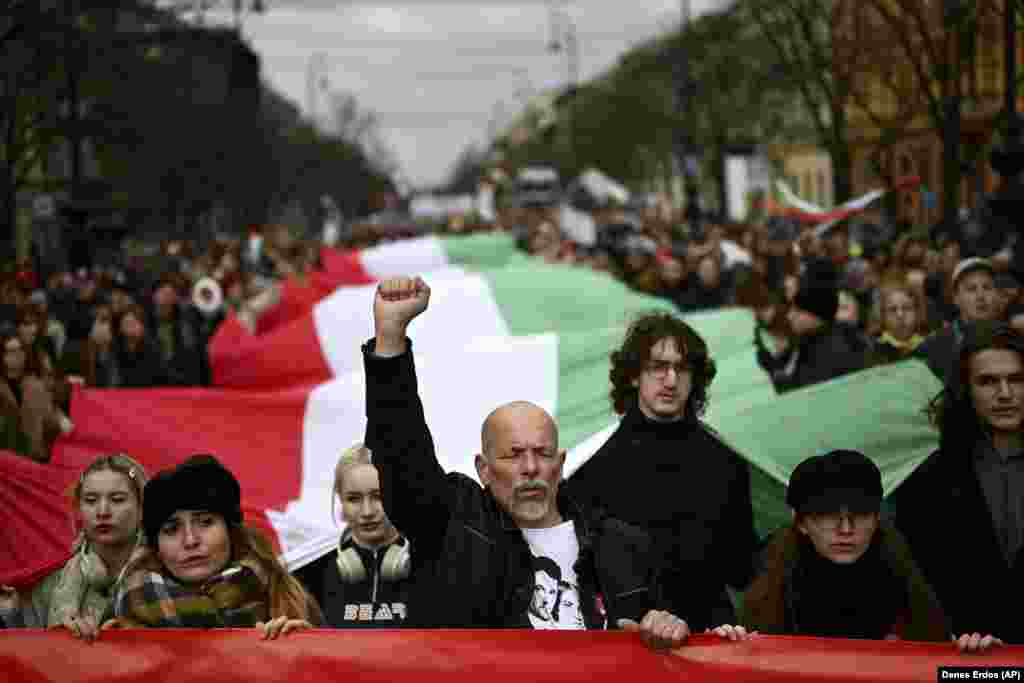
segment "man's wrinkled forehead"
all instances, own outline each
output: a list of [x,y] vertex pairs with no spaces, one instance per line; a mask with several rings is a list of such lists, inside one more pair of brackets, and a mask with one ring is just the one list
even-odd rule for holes
[[499,431],[503,445],[507,448],[520,448],[533,449],[539,447],[557,447],[557,432],[553,420],[544,413],[519,413],[505,416],[499,423]]

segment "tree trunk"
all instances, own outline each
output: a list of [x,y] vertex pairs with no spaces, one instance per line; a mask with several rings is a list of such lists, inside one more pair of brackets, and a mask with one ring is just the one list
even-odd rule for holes
[[0,264],[13,260],[16,254],[17,218],[16,187],[5,167],[0,188]]
[[943,187],[942,208],[943,222],[949,231],[957,223],[960,205],[960,183],[961,179],[960,158],[960,105],[959,96],[955,94],[947,98],[945,105],[945,115],[943,135]]
[[832,163],[833,179],[834,205],[839,205],[851,199],[853,191],[853,156],[848,138],[845,114],[842,106],[833,106],[832,113],[833,118],[832,131],[833,135],[830,153]]

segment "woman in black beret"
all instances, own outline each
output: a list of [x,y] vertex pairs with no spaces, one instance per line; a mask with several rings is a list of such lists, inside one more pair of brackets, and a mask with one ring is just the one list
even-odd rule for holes
[[[791,475],[785,502],[794,510],[793,524],[777,533],[766,550],[767,567],[746,592],[739,626],[723,625],[712,632],[734,640],[747,638],[754,631],[767,634],[870,639],[901,639],[919,641],[948,641],[951,635],[945,615],[933,591],[914,562],[904,538],[880,518],[883,485],[878,467],[860,452],[841,450],[803,460]],[[976,635],[957,642],[961,649],[985,649],[999,643],[998,639]]]
[[196,455],[173,469],[162,471],[147,484],[144,491],[143,518],[146,545],[131,561],[113,605],[113,618],[103,628],[127,627],[206,628],[229,627],[256,627],[267,640],[321,623],[319,606],[279,562],[269,541],[259,532],[243,524],[239,482],[211,455]]

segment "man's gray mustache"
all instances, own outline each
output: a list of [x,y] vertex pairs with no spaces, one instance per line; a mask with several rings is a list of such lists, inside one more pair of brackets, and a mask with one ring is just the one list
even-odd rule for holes
[[529,480],[515,487],[513,492],[516,497],[525,492],[533,490],[541,490],[547,494],[550,490],[550,486],[546,481],[540,480]]

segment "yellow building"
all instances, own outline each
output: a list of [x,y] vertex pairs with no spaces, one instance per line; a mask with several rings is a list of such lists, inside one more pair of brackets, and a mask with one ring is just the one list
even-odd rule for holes
[[[849,120],[849,138],[853,160],[852,188],[854,196],[907,176],[920,176],[922,190],[902,192],[899,198],[899,216],[915,225],[932,225],[943,216],[943,139],[933,116],[929,116],[927,91],[940,106],[950,95],[961,95],[960,159],[966,162],[981,158],[976,175],[962,177],[959,207],[974,207],[981,193],[991,192],[999,182],[988,162],[988,152],[1004,104],[1004,53],[1003,14],[1006,0],[973,0],[978,19],[976,35],[959,37],[947,28],[942,0],[907,0],[885,3],[880,0],[844,0],[843,19],[833,29],[834,66],[837,78],[849,79],[852,93],[843,106]],[[943,63],[957,64],[961,77],[943,84],[934,76]],[[880,5],[890,13],[889,19],[881,16]],[[972,56],[968,46],[973,42],[977,49]]]

